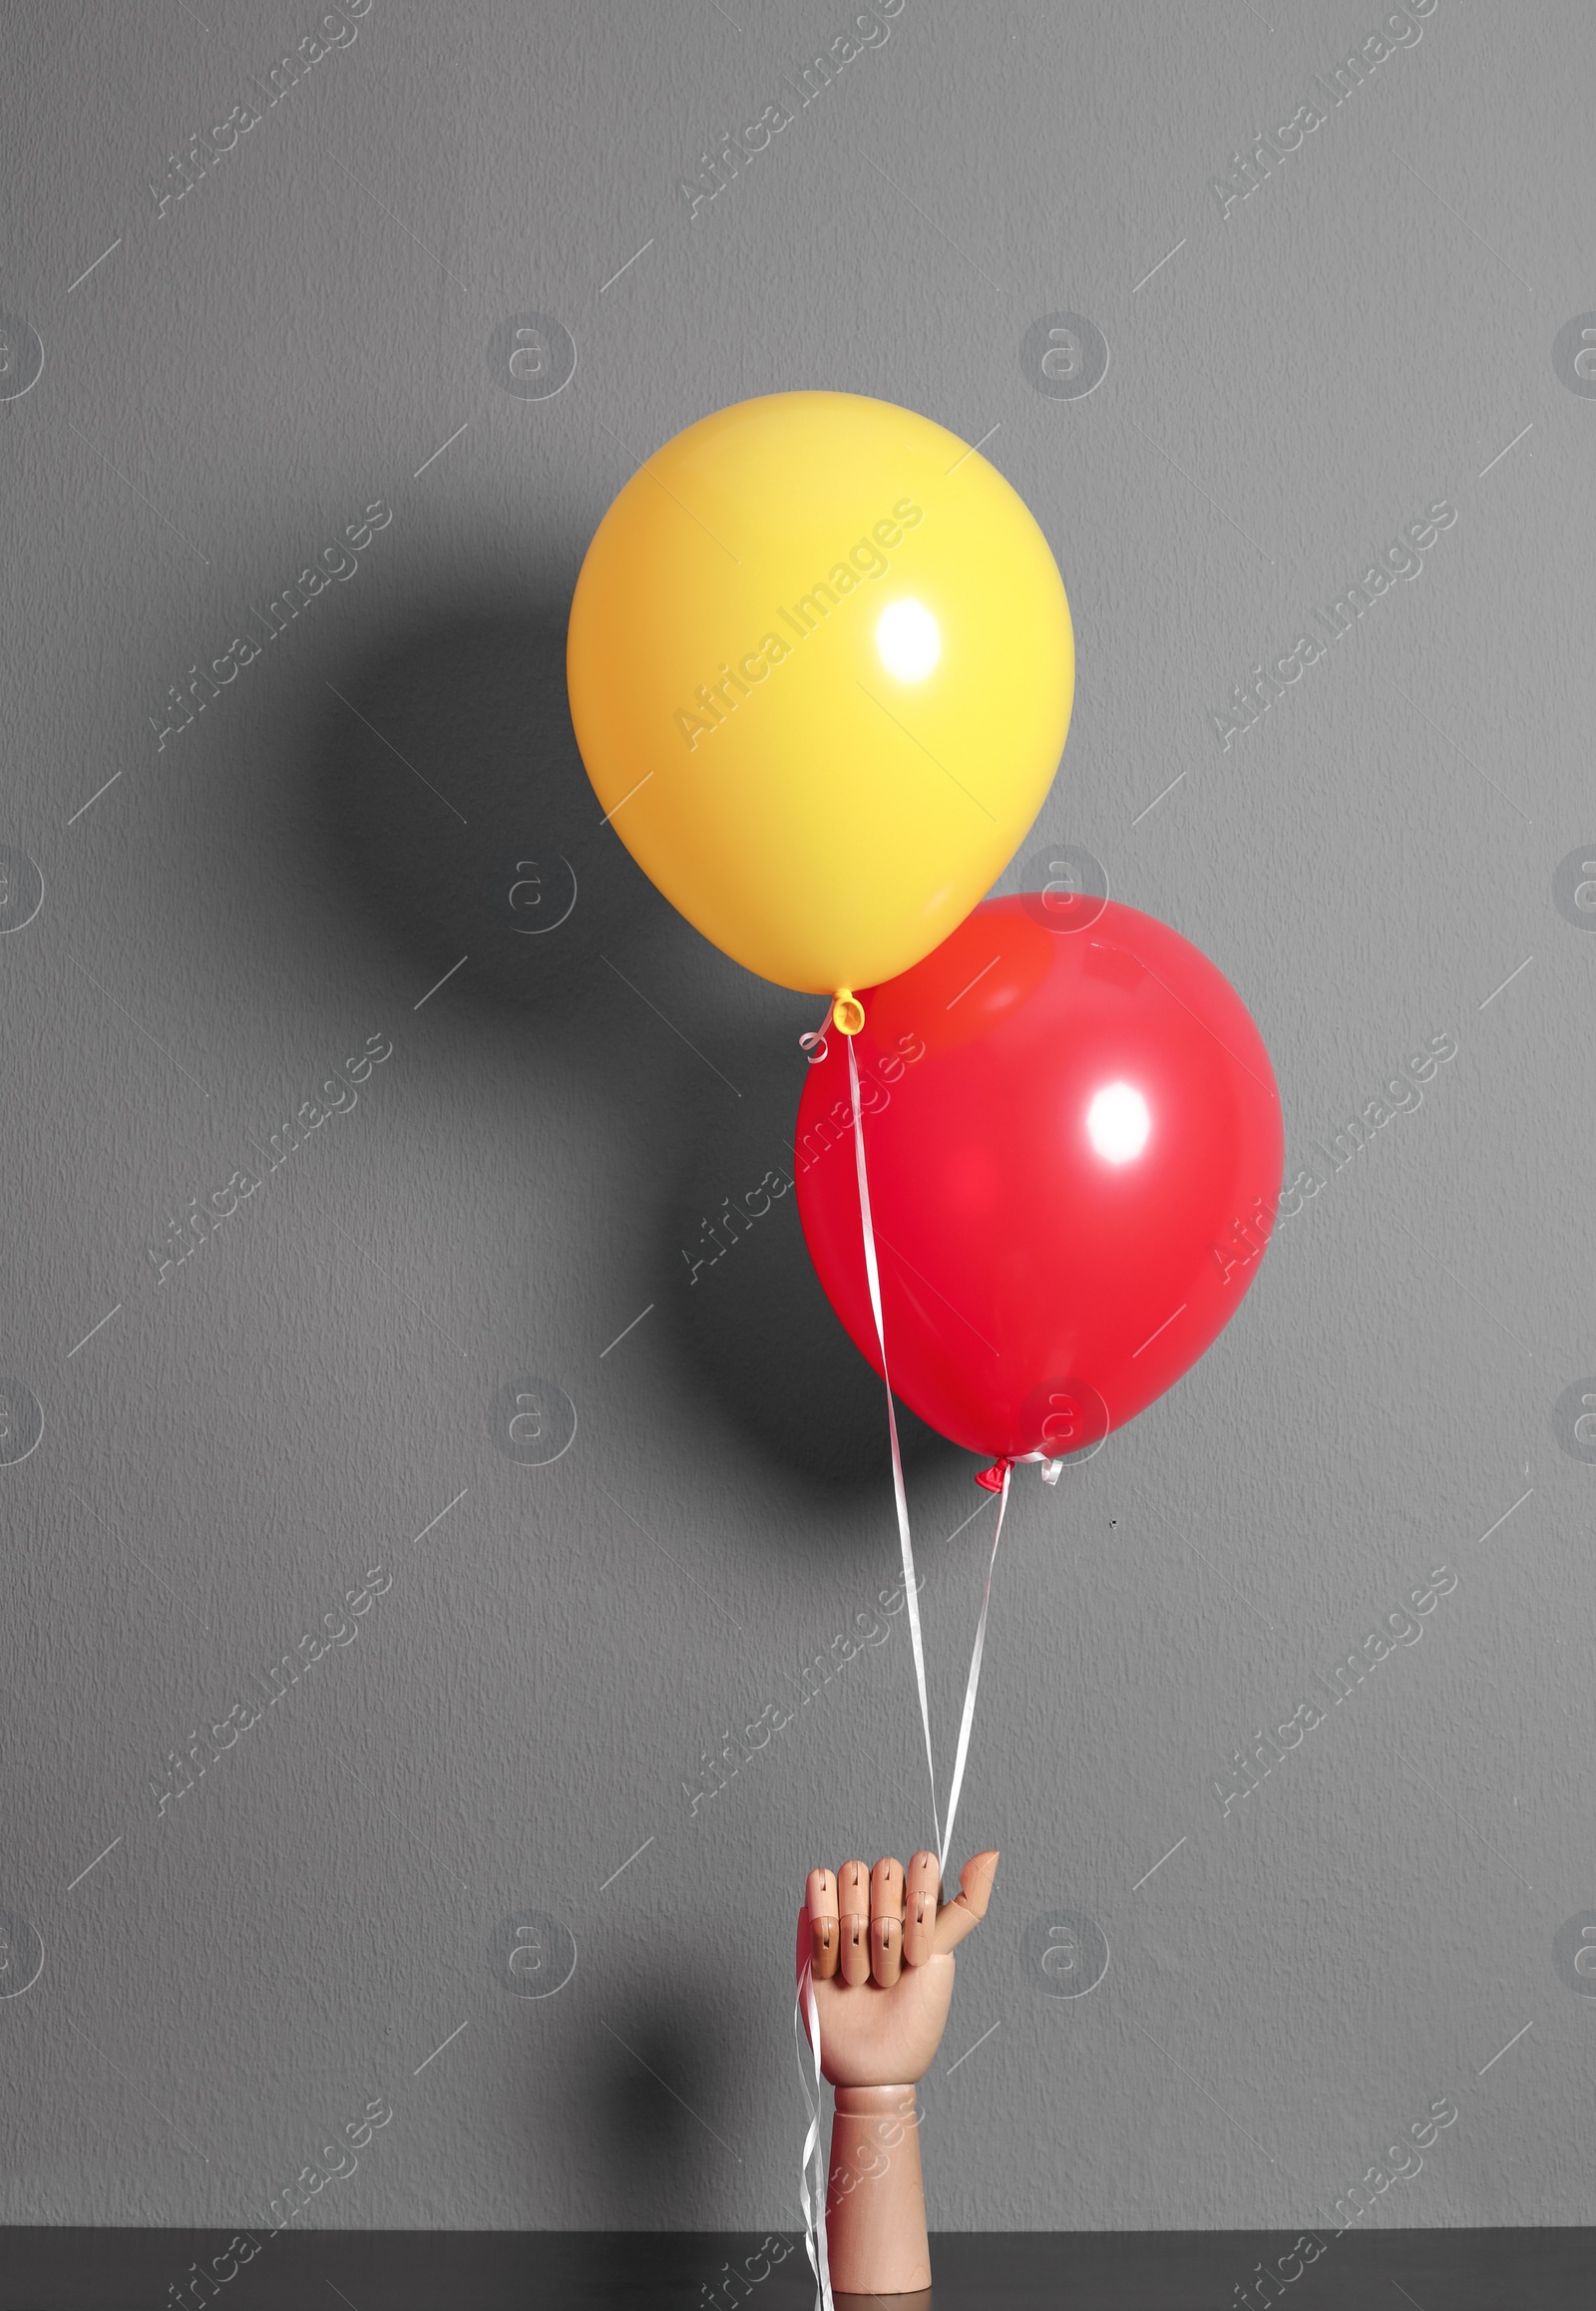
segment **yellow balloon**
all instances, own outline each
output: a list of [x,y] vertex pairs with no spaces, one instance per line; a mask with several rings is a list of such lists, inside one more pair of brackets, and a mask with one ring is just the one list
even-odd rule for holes
[[702,419],[665,444],[627,482],[601,521],[579,576],[568,633],[568,679],[576,737],[604,814],[656,887],[711,941],[763,977],[818,993],[871,985],[908,968],[950,934],[991,887],[1033,821],[1063,750],[1073,691],[1073,637],[1064,587],[1047,543],[1021,498],[981,454],[926,417],[877,399],[806,390],[751,399]]

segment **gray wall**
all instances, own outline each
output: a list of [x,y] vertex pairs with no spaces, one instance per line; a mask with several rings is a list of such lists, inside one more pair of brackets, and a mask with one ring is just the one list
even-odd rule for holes
[[[1591,12],[1439,3],[1245,198],[1219,191],[1240,138],[1290,122],[1380,6],[967,6],[917,0],[693,219],[674,188],[713,131],[754,118],[848,11],[816,0],[448,9],[381,0],[273,105],[259,78],[316,20],[310,0],[139,7],[10,6],[0,196],[10,350],[0,421],[5,630],[4,1777],[0,2039],[6,2221],[251,2221],[370,2100],[393,2117],[302,2219],[341,2226],[790,2224],[802,2120],[789,2008],[793,1913],[810,1862],[910,1850],[929,1829],[903,1614],[694,1814],[699,1763],[892,1584],[898,1565],[879,1391],[819,1296],[788,1199],[691,1285],[681,1247],[785,1155],[813,1004],[745,976],[673,915],[598,821],[563,700],[563,622],[585,542],[637,457],[711,406],[802,383],[907,401],[987,446],[1053,542],[1077,619],[1079,690],[1066,757],[1031,844],[1072,842],[1218,960],[1259,1017],[1283,1088],[1290,1164],[1325,1177],[1276,1240],[1240,1319],[1181,1386],[1050,1493],[1026,1477],[1003,1545],[961,1838],[1003,1857],[925,2099],[933,2221],[967,2228],[1320,2223],[1433,2100],[1459,2110],[1373,2223],[1587,2221],[1594,1977],[1574,1963],[1592,1883],[1596,1452],[1564,1391],[1594,1394],[1592,1004],[1591,566],[1596,395],[1557,332],[1592,307]],[[991,1527],[967,1457],[912,1429],[911,1483],[945,1772]],[[1459,519],[1228,746],[1209,714],[1438,501]],[[1227,1817],[1211,1782],[1438,1567],[1456,1586]],[[379,500],[392,521],[185,729],[162,696]],[[1315,1147],[1438,1035],[1457,1053],[1339,1171]],[[1045,392],[1033,324],[1083,314],[1112,353],[1089,396]],[[508,391],[513,325],[538,312],[571,334],[577,373],[556,396]],[[392,1050],[277,1169],[258,1151],[372,1037]],[[160,214],[168,156],[251,98],[264,116]],[[241,1172],[259,1187],[163,1282],[168,1223]],[[226,1715],[326,1615],[342,1634],[252,1726]],[[214,1724],[203,1779],[160,1805],[172,1750]],[[513,1396],[542,1393],[544,1444],[512,1444]],[[529,935],[525,860],[563,924]]]

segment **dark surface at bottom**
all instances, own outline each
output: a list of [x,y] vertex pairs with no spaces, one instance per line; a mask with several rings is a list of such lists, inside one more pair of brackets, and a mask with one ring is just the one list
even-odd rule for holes
[[[62,2228],[0,2228],[0,2311],[130,2311],[216,2302],[231,2311],[696,2311],[752,2303],[757,2311],[808,2311],[815,2295],[801,2237],[769,2233],[778,2261],[758,2234],[522,2232],[255,2233],[260,2252],[230,2272],[227,2233]],[[1296,2311],[1589,2311],[1596,2298],[1596,2228],[1327,2232],[1319,2260],[1300,2266],[1293,2233],[945,2233],[932,2238],[932,2311],[1222,2311],[1281,2302]],[[911,2299],[853,2297],[844,2307]]]

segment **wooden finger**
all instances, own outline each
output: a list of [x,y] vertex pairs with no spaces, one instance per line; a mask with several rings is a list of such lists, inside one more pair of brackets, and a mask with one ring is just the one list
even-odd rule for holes
[[899,1980],[903,1957],[903,1925],[898,1917],[889,1914],[873,1916],[870,1931],[871,1963],[872,1978],[881,1988],[890,1988]]
[[815,1980],[831,1980],[838,1971],[841,1941],[839,1922],[837,1881],[833,1872],[823,1866],[809,1872],[806,1889],[806,1906],[810,1924],[811,1945],[809,1955]]
[[934,1940],[935,1953],[939,1955],[951,1953],[985,1916],[998,1860],[998,1851],[992,1850],[972,1857],[961,1872],[961,1894],[938,1912]]
[[905,1898],[905,1873],[895,1858],[880,1858],[871,1873],[870,1890],[870,1908],[873,1921],[879,1917],[892,1917],[901,1923],[904,1916]]
[[903,1962],[912,1967],[926,1963],[933,1954],[940,1879],[937,1855],[924,1849],[912,1858],[907,1875]]
[[844,1981],[852,1987],[869,1980],[871,1964],[869,1942],[869,1878],[862,1861],[846,1861],[838,1873],[838,1894],[841,1940],[841,1970]]

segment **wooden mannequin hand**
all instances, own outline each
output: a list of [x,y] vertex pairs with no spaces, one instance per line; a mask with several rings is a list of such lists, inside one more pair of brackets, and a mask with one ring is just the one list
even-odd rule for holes
[[961,1893],[953,1902],[938,1907],[939,1874],[936,1854],[917,1852],[906,1875],[895,1859],[882,1859],[868,1875],[860,1862],[846,1862],[839,1874],[822,1867],[810,1871],[798,1932],[798,1968],[811,1964],[824,2076],[836,2087],[910,2086],[925,2076],[940,2043],[950,2008],[955,1972],[953,1951],[985,1916],[998,1858],[996,1850],[978,1854],[961,1871]]

